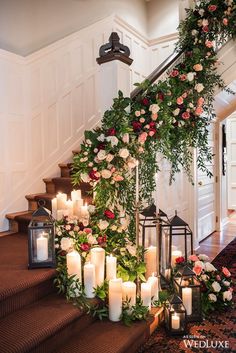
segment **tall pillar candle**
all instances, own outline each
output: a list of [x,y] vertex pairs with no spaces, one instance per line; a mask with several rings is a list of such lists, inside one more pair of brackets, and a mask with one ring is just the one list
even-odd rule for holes
[[91,249],[91,263],[94,264],[95,268],[96,282],[96,286],[100,286],[103,284],[104,280],[104,276],[105,258],[105,251],[103,248],[99,247]]
[[81,198],[81,190],[74,190],[72,191],[71,192],[71,200],[74,201],[82,199]]
[[55,219],[57,219],[57,199],[56,197],[51,200],[52,218],[53,217]]
[[150,311],[151,307],[151,287],[150,283],[141,283],[141,298],[143,302],[143,305],[148,307]]
[[122,312],[122,280],[121,278],[117,278],[115,279],[111,279],[109,282],[109,318],[110,320],[115,322],[120,321]]
[[84,200],[81,199],[73,201],[73,214],[79,218],[80,220],[81,218],[81,208],[83,205],[83,201]]
[[81,268],[81,258],[80,254],[76,251],[75,250],[71,252],[70,252],[66,255],[67,269],[68,276],[76,275],[75,276],[75,278],[79,280],[80,282],[82,281]]
[[157,255],[157,249],[155,246],[151,246],[147,248],[145,252],[144,257],[146,265],[146,272],[145,276],[147,280],[152,274],[157,272],[157,263],[156,259]]
[[182,297],[183,305],[185,306],[187,315],[191,315],[192,313],[192,288],[186,287],[184,288],[182,288]]
[[62,210],[66,209],[66,206],[67,194],[63,193],[59,193],[56,195],[57,201],[57,208],[58,210]]
[[69,214],[68,210],[66,209],[62,209],[64,210],[57,210],[57,214],[56,218],[57,220],[61,220],[64,216],[68,216]]
[[123,301],[129,301],[129,306],[131,307],[135,305],[136,303],[136,284],[132,282],[128,281],[123,283],[122,284],[122,297]]
[[95,274],[95,268],[94,264],[88,263],[87,262],[84,266],[84,288],[85,294],[87,298],[94,298],[95,296],[94,289],[96,285]]
[[112,253],[110,256],[106,256],[106,279],[109,280],[115,278],[116,278],[117,264],[117,258],[113,256],[112,257]]
[[155,301],[159,299],[159,293],[158,278],[154,276],[154,272],[152,275],[152,276],[149,277],[147,282],[151,285],[151,296],[153,299]]
[[41,233],[39,238],[37,238],[36,243],[37,251],[36,256],[38,261],[46,261],[48,258],[48,233],[42,232],[44,233]]
[[66,207],[68,211],[68,214],[69,216],[73,216],[73,201],[69,200],[67,201],[66,202]]

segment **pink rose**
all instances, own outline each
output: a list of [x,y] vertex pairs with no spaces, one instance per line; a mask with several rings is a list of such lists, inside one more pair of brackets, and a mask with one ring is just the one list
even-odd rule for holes
[[217,7],[216,5],[209,5],[208,8],[209,11],[212,12],[216,11]]
[[92,233],[92,229],[90,228],[84,228],[84,232],[87,234],[91,234]]
[[141,113],[140,111],[135,111],[135,116],[138,117],[142,114]]
[[144,123],[145,121],[145,117],[144,119],[143,117],[139,119],[140,123]]
[[202,65],[200,64],[195,64],[193,67],[193,69],[197,72],[204,70],[203,69]]
[[113,180],[117,182],[122,181],[125,179],[120,175],[118,174],[113,176]]
[[184,92],[182,95],[183,98],[187,98],[188,95],[187,92]]
[[221,276],[219,275],[216,276],[217,281],[221,281]]
[[233,289],[233,288],[230,287],[228,290],[231,292],[235,291]]
[[195,261],[199,261],[199,259],[197,255],[194,254],[189,256],[189,260],[195,262]]
[[231,275],[230,271],[225,267],[222,267],[222,271],[223,273],[226,277],[230,277]]
[[152,120],[155,121],[156,121],[158,117],[158,113],[155,113],[151,115]]
[[208,40],[207,41],[206,39],[205,44],[207,48],[212,48],[213,46],[213,42]]
[[193,269],[194,273],[198,276],[201,274],[202,270],[203,269],[199,266],[194,266]]
[[182,117],[185,121],[186,120],[190,118],[190,116],[189,112],[185,111],[187,112],[182,113]]
[[174,69],[170,74],[171,77],[175,77],[178,76],[179,72],[177,69]]
[[184,104],[183,103],[183,97],[178,97],[176,101],[178,105]]
[[228,19],[227,18],[223,18],[223,23],[226,27],[228,24]]
[[148,134],[151,138],[155,133],[155,132],[156,131],[152,130],[151,131],[150,130]]
[[147,132],[144,132],[140,134],[138,138],[139,143],[144,144],[146,140],[148,135]]
[[90,249],[90,245],[88,243],[84,243],[80,245],[81,250],[84,251],[89,251]]
[[200,97],[197,102],[198,105],[201,106],[203,105],[205,100],[204,99],[203,97]]
[[186,74],[181,74],[179,77],[181,81],[185,81],[187,77]]
[[195,111],[195,114],[199,116],[200,115],[203,113],[203,108],[200,106],[198,106]]

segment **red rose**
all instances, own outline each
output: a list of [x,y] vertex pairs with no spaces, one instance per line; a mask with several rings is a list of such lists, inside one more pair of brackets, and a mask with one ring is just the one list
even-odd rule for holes
[[208,8],[209,11],[212,12],[216,11],[217,7],[216,5],[209,5]]
[[140,122],[134,121],[132,122],[133,130],[136,131],[140,131],[142,127],[142,124]]
[[93,180],[99,180],[99,176],[98,178],[96,175],[97,172],[93,170],[92,169],[89,173],[89,177]]
[[101,245],[105,243],[106,241],[106,235],[102,236],[101,236],[97,238],[97,241],[99,245]]
[[80,245],[81,250],[84,251],[89,251],[90,249],[90,245],[88,243],[84,243]]
[[156,124],[156,123],[152,121],[152,122],[149,123],[149,125],[151,129],[154,128],[155,128]]
[[209,27],[207,26],[203,26],[202,29],[203,32],[208,33],[209,31]]
[[106,145],[104,144],[106,143],[100,143],[97,147],[98,150],[101,151],[99,150],[104,150]]
[[164,100],[164,94],[161,92],[159,92],[158,95],[158,99],[162,101]]
[[115,218],[115,214],[111,211],[107,209],[107,210],[104,211],[104,215],[108,218],[110,219],[114,219]]
[[143,98],[142,101],[142,103],[146,106],[150,105],[149,104],[149,100],[147,98]]
[[66,256],[67,252],[63,250],[61,251],[60,252],[60,256]]
[[111,128],[107,130],[107,134],[108,136],[112,136],[116,135],[116,131],[115,128]]
[[184,262],[185,262],[185,258],[181,256],[182,257],[177,257],[175,260],[176,264],[180,264]]
[[82,222],[79,222],[78,225],[81,231],[83,231],[85,227],[84,226]]
[[105,235],[101,238],[103,238],[103,242],[104,244],[107,240],[107,236]]

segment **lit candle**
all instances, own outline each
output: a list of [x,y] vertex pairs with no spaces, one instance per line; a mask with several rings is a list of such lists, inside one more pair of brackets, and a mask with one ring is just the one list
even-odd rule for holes
[[62,193],[59,192],[56,196],[57,200],[57,209],[60,210],[66,209],[66,205],[67,195],[68,194]]
[[95,296],[94,289],[96,285],[95,274],[95,266],[89,262],[84,265],[84,288],[85,294],[87,298],[94,298]]
[[141,298],[143,302],[143,305],[148,307],[150,311],[151,307],[151,287],[150,283],[141,283]]
[[82,280],[81,271],[81,257],[79,253],[75,250],[71,252],[70,252],[66,255],[67,269],[68,276],[76,275],[74,277],[80,281]]
[[156,263],[157,250],[155,246],[151,246],[147,248],[145,252],[144,257],[146,265],[146,279],[152,275],[152,273],[158,272],[157,271],[157,261]]
[[54,219],[57,219],[57,198],[53,198],[51,201],[52,216]]
[[66,202],[66,207],[68,211],[68,214],[69,216],[73,216],[73,201],[69,200],[67,201]]
[[94,264],[95,268],[96,282],[96,286],[100,286],[103,284],[104,280],[104,276],[105,258],[105,251],[102,247],[91,248],[91,263]]
[[112,253],[110,256],[106,256],[106,279],[109,280],[115,278],[116,278],[116,272],[117,262],[117,258],[113,256],[112,257]]
[[85,206],[81,206],[81,218],[84,219],[82,218],[87,219],[89,218],[89,216],[88,207],[86,203]]
[[171,263],[171,264],[173,268],[176,264],[175,260],[179,257],[183,256],[182,255],[182,252],[179,250],[174,250],[173,252],[172,250]]
[[177,315],[176,311],[173,316],[172,314],[172,324],[171,322],[172,326],[172,329],[177,330],[180,328],[180,319],[179,315]]
[[154,272],[151,277],[148,278],[148,283],[150,283],[151,287],[151,296],[155,301],[159,299],[158,282],[158,278],[154,276]]
[[110,320],[115,322],[120,321],[122,312],[122,280],[121,278],[117,278],[115,279],[111,279],[109,282],[109,318]]
[[123,301],[130,301],[129,304],[130,307],[134,306],[136,303],[136,284],[132,282],[128,281],[123,283],[122,284],[122,297]]
[[46,261],[48,258],[48,233],[42,232],[44,233],[41,233],[40,237],[36,239],[37,254],[36,256],[38,261]]
[[81,199],[73,201],[73,211],[74,215],[78,217],[80,220],[81,218],[81,208],[83,205],[83,201],[84,200]]
[[81,190],[74,190],[72,191],[71,192],[71,200],[74,201],[82,199],[81,198]]
[[68,210],[66,209],[62,210],[57,210],[57,215],[56,219],[59,220],[61,220],[64,216],[68,216],[69,214]]
[[184,287],[186,288],[182,288],[182,297],[183,305],[185,306],[187,315],[191,315],[192,313],[192,289],[188,287]]

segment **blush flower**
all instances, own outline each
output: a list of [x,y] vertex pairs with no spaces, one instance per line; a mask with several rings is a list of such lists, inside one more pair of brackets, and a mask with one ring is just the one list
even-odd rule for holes
[[185,120],[187,120],[191,117],[190,116],[189,112],[185,111],[186,112],[182,113],[182,118]]
[[193,69],[197,72],[202,71],[203,70],[203,66],[200,64],[195,64],[193,67]]
[[179,71],[176,69],[172,70],[172,72],[170,74],[171,77],[175,77],[179,75]]
[[189,260],[193,262],[200,260],[199,259],[197,255],[194,254],[189,256]]
[[138,138],[139,143],[144,144],[146,140],[148,135],[147,132],[144,132],[140,134]]
[[212,48],[213,46],[214,45],[212,41],[208,40],[205,41],[205,46],[208,48]]
[[193,269],[194,273],[198,276],[200,275],[202,271],[202,267],[198,266],[194,266]]
[[183,103],[183,97],[178,97],[176,101],[178,105],[184,104]]
[[222,271],[223,273],[226,277],[230,277],[231,275],[230,271],[225,267],[222,267]]
[[228,19],[227,18],[223,18],[223,21],[222,21],[225,26],[229,25],[228,24]]
[[217,7],[216,5],[209,5],[208,8],[209,11],[212,12],[216,11]]

